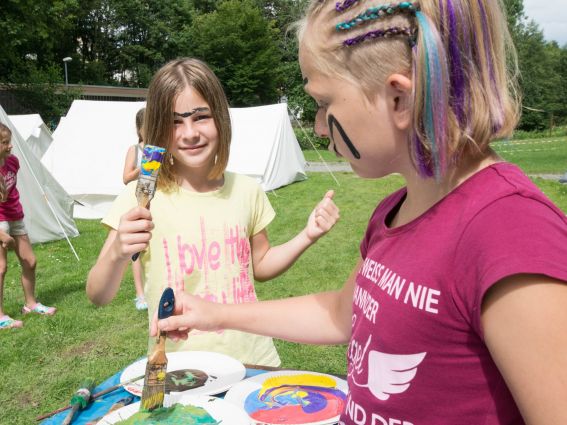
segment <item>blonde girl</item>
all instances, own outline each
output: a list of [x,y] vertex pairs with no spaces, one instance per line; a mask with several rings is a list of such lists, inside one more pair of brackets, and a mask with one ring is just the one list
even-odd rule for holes
[[339,424],[360,425],[567,424],[567,220],[565,214],[546,197],[517,166],[504,161],[491,149],[490,142],[510,135],[518,119],[518,102],[515,95],[514,55],[501,2],[496,0],[425,0],[409,2],[315,0],[299,26],[299,58],[306,90],[318,104],[315,132],[330,139],[330,149],[348,160],[358,175],[374,179],[399,172],[406,186],[378,202],[361,242],[359,261],[345,285],[337,291],[250,305],[222,306],[184,295],[176,316],[158,323],[174,339],[187,338],[186,329],[236,329],[305,343],[349,343],[347,352],[349,392]]

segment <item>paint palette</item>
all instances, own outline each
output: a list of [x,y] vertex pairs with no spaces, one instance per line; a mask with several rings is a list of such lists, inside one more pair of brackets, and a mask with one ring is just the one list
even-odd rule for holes
[[[163,405],[168,408],[176,403],[186,406],[205,409],[207,415],[215,419],[218,423],[236,425],[250,425],[248,416],[242,409],[222,399],[210,396],[196,396],[186,395],[168,396],[167,394]],[[119,409],[104,416],[97,424],[100,425],[111,425],[118,424],[122,421],[126,420],[139,411],[140,407],[140,402],[138,402]],[[179,422],[179,418],[171,419],[172,422],[162,421],[158,422],[163,424],[172,423],[182,423],[193,424],[212,423],[208,420],[204,420],[201,416],[194,416],[187,412],[187,416],[180,419],[184,422]]]
[[[182,351],[167,353],[168,361],[166,383],[166,394],[210,395],[222,393],[244,378],[246,370],[243,364],[232,357],[219,353],[199,351]],[[125,382],[145,374],[147,356],[125,368],[120,377],[120,382]],[[124,386],[124,390],[141,397],[144,378],[139,380]]]
[[244,409],[253,424],[274,425],[294,424],[299,425],[328,425],[337,423],[341,413],[345,407],[348,388],[346,381],[330,375],[313,372],[285,370],[260,374],[235,384],[225,395],[226,400]]

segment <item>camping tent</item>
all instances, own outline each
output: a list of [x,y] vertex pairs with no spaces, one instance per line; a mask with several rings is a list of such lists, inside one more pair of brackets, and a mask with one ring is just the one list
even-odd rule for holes
[[305,160],[292,128],[286,103],[246,108],[230,108],[233,135],[227,170],[254,177],[261,185],[264,190],[268,191],[298,181],[306,179],[305,166]]
[[32,152],[40,159],[53,141],[52,133],[44,122],[39,114],[28,114],[24,115],[9,115],[9,119],[16,128]]
[[[143,102],[97,101],[75,100],[66,115],[53,134],[54,141],[42,158],[42,162],[65,189],[80,205],[75,206],[75,218],[100,218],[105,215],[114,199],[124,188],[122,177],[125,156],[129,146],[137,142],[135,127],[135,113],[144,106]],[[304,169],[305,162],[289,121],[285,103],[260,107],[231,109],[231,118],[233,122],[233,135],[228,170],[254,176],[266,191],[307,178]]]
[[124,188],[122,177],[125,157],[129,146],[138,142],[135,124],[135,116],[138,110],[145,106],[144,102],[98,101],[74,100],[65,118],[61,120],[53,135],[54,141],[42,158],[43,163],[55,178],[77,202],[74,213],[75,218],[100,218],[105,215],[114,199]]
[[73,200],[63,189],[33,153],[0,105],[0,121],[9,127],[12,132],[12,142],[13,148],[12,153],[19,159],[20,167],[17,178],[17,186],[25,215],[24,222],[32,243],[39,242],[44,242],[77,236],[79,232],[72,218],[73,210]]

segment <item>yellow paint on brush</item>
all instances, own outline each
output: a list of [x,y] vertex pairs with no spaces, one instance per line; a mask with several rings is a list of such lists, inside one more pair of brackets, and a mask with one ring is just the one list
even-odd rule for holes
[[286,386],[300,386],[336,388],[336,380],[326,375],[304,374],[299,374],[297,375],[286,375],[271,377],[265,380],[258,395],[260,397],[267,391],[277,387]]
[[161,164],[160,162],[156,161],[149,161],[151,162],[146,162],[141,166],[145,169],[144,170],[150,171],[154,171],[160,168]]
[[157,406],[163,406],[164,396],[164,392],[158,392],[156,393],[151,395],[144,399],[141,407],[143,410],[147,410],[155,408]]

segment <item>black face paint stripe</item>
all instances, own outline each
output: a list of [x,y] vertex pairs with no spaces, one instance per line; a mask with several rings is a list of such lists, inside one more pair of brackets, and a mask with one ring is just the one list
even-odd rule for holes
[[304,86],[306,86],[308,83],[308,79],[309,78],[305,77],[304,76],[303,81]]
[[328,126],[330,133],[330,135],[333,140],[335,147],[335,153],[336,151],[336,143],[333,134],[334,127],[335,125],[340,134],[343,140],[353,155],[356,159],[360,159],[360,154],[342,127],[337,119],[331,114],[329,114],[328,119]]
[[176,112],[172,113],[175,115],[173,116],[178,116],[184,118],[190,117],[192,115],[199,112],[204,112],[209,111],[209,108],[205,107],[198,107],[189,112],[180,113]]

